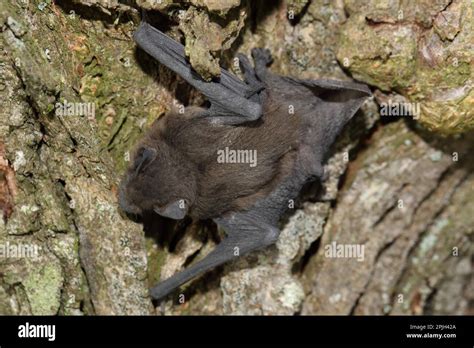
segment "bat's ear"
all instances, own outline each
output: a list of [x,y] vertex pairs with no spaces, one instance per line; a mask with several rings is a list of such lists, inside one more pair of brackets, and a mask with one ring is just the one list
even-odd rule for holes
[[176,220],[179,220],[184,218],[187,214],[188,210],[188,206],[187,202],[183,199],[182,199],[171,202],[163,207],[154,207],[154,211],[161,216]]
[[155,149],[147,147],[144,147],[139,149],[134,165],[135,176],[136,175],[155,159],[157,155],[157,151]]

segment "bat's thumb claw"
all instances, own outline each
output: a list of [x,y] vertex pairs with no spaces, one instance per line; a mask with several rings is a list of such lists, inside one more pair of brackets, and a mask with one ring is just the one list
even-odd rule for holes
[[141,8],[141,16],[142,16],[141,18],[142,22],[148,22],[148,16],[146,10],[143,8]]

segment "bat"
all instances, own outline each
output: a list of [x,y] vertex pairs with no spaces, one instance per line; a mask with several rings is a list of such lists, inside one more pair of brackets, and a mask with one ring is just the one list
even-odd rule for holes
[[254,64],[243,54],[238,55],[244,82],[223,68],[219,78],[206,82],[194,71],[186,58],[183,46],[143,20],[133,37],[139,47],[204,94],[210,102],[210,108],[188,107],[183,115],[173,110],[156,120],[137,145],[131,163],[119,186],[119,204],[122,210],[131,214],[154,212],[164,217],[177,220],[189,216],[194,219],[212,219],[227,235],[205,258],[153,287],[150,291],[151,298],[161,299],[186,282],[215,267],[253,251],[269,246],[277,241],[280,231],[278,227],[279,219],[306,182],[324,179],[323,164],[331,145],[343,128],[371,93],[367,86],[359,83],[324,79],[316,80],[301,80],[274,74],[267,70],[272,61],[270,51],[256,47],[251,51]]

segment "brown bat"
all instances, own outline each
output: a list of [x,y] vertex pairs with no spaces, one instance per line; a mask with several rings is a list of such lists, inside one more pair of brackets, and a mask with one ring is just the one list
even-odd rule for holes
[[280,233],[278,226],[279,219],[306,182],[322,179],[324,174],[323,163],[330,147],[347,122],[371,93],[367,86],[351,82],[328,80],[300,80],[273,74],[266,69],[272,59],[268,50],[256,49],[252,51],[255,68],[244,55],[239,55],[240,66],[244,74],[244,83],[223,69],[219,80],[206,82],[193,70],[185,58],[184,47],[143,21],[133,37],[138,45],[161,63],[174,71],[207,96],[211,104],[210,108],[189,107],[184,114],[171,112],[157,119],[138,145],[131,163],[120,185],[119,203],[124,211],[135,214],[151,211],[172,219],[182,219],[187,215],[195,219],[213,219],[228,235],[207,257],[152,288],[151,296],[156,299],[162,298],[184,283],[202,273],[234,258],[275,243]]

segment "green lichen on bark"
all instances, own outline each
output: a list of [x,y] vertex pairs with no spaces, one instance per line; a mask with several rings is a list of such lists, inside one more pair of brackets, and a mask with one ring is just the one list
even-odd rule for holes
[[441,0],[432,2],[402,2],[396,1],[375,3],[364,1],[346,1],[346,7],[351,15],[341,32],[337,56],[340,63],[350,71],[354,77],[386,91],[392,90],[406,97],[408,101],[421,104],[419,120],[428,129],[444,134],[462,133],[474,129],[474,107],[473,60],[474,53],[472,42],[474,38],[473,23],[474,10],[471,0]]
[[155,2],[146,0],[138,1],[138,5],[146,9],[153,10],[158,10],[165,14],[178,19],[179,25],[179,29],[183,32],[185,40],[185,51],[193,68],[197,71],[202,78],[209,81],[213,78],[220,76],[220,56],[223,50],[228,50],[238,36],[246,21],[248,10],[247,1],[233,0],[216,1],[214,0],[193,0],[188,2],[172,1]]
[[54,262],[38,266],[38,268],[34,267],[34,271],[28,274],[22,281],[22,283],[28,296],[32,314],[35,315],[51,315],[55,314],[59,311],[60,303],[60,297],[63,279],[62,270],[59,262],[56,260]]
[[210,14],[198,10],[191,6],[182,14],[179,26],[185,35],[185,51],[194,69],[206,80],[210,80],[211,78],[220,76],[220,67],[218,53],[222,50],[229,49],[243,27],[247,14],[246,9],[242,9],[231,17],[228,18],[225,26],[221,25],[214,20]]
[[[82,99],[81,89],[84,85],[80,79],[86,75],[84,55],[87,51],[81,44],[94,48],[100,46],[93,35],[90,42],[84,32],[95,26],[98,32],[102,23],[83,20],[66,14],[51,2],[27,2],[3,2],[0,8],[0,21],[2,25],[2,94],[1,141],[5,146],[7,159],[14,170],[18,193],[15,198],[14,210],[0,230],[3,240],[16,244],[37,242],[41,247],[38,259],[1,260],[3,283],[10,298],[12,312],[29,314],[134,313],[150,313],[150,301],[146,298],[147,288],[145,282],[146,264],[143,235],[138,227],[120,217],[113,192],[116,181],[114,165],[109,156],[97,157],[102,152],[108,136],[100,137],[96,123],[83,115],[63,115],[54,113],[58,102],[87,102],[86,94]],[[128,238],[130,251],[126,254],[119,246],[120,237]],[[88,247],[86,256],[80,257],[86,243]],[[103,276],[100,280],[94,279],[93,271]],[[123,295],[128,299],[125,307],[121,304]],[[112,286],[102,286],[105,277]],[[117,69],[113,75],[119,76],[124,71]],[[108,34],[119,33],[112,29]]]
[[[12,214],[0,222],[0,245],[21,243],[40,246],[39,258],[0,258],[0,314],[145,314],[154,313],[147,288],[207,255],[219,238],[215,230],[193,222],[183,235],[169,235],[166,242],[157,242],[166,231],[160,226],[145,238],[142,226],[119,215],[116,198],[117,183],[129,159],[129,150],[152,121],[178,103],[202,103],[202,97],[136,47],[131,36],[139,21],[141,7],[149,9],[150,19],[167,17],[169,21],[155,23],[175,39],[184,39],[192,66],[207,79],[219,73],[220,58],[239,74],[233,60],[237,51],[249,54],[253,47],[267,47],[273,52],[273,72],[300,78],[322,78],[351,79],[345,72],[382,90],[377,92],[378,103],[392,91],[422,105],[422,124],[445,133],[464,131],[472,116],[472,52],[465,48],[472,31],[466,30],[472,11],[464,1],[311,1],[254,2],[240,1],[136,1],[139,7],[114,0],[80,0],[60,1],[2,2],[0,9],[2,55],[0,59],[0,140],[17,186]],[[399,121],[387,125],[379,122],[378,105],[370,100],[346,127],[325,167],[330,176],[317,195],[312,187],[281,222],[282,233],[276,246],[240,259],[183,286],[184,304],[167,301],[163,306],[165,314],[371,314],[466,313],[469,309],[469,282],[473,266],[467,262],[472,255],[472,167],[466,164],[473,145],[468,136],[441,140],[410,122]],[[333,241],[367,243],[365,262],[324,258],[324,246]],[[57,105],[67,102],[94,103],[95,117],[57,115]],[[454,247],[459,246],[459,257],[451,255]],[[397,208],[399,198],[404,202],[405,210]],[[454,152],[460,159],[454,163]],[[397,303],[400,294],[405,301]]]

